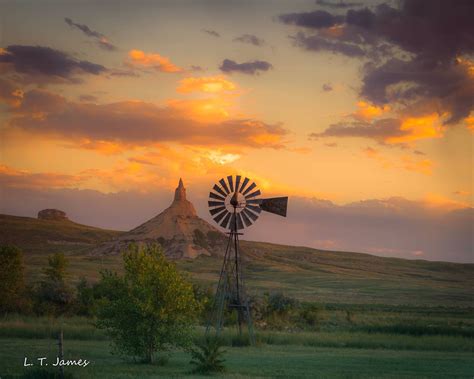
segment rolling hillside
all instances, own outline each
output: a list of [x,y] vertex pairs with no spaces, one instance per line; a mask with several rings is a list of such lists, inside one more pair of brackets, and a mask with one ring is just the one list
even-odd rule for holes
[[[262,293],[266,291],[282,291],[299,299],[327,303],[375,304],[419,306],[442,306],[469,307],[474,306],[473,296],[474,284],[474,265],[379,257],[360,253],[325,251],[302,247],[286,246],[260,242],[240,241],[245,257],[245,272],[249,293]],[[105,268],[119,271],[121,267],[121,255],[99,256],[88,255],[96,244],[120,236],[122,232],[106,230],[82,225],[69,221],[51,221],[22,217],[0,215],[1,230],[0,243],[14,243],[24,250],[29,281],[37,279],[49,253],[62,250],[69,258],[72,281],[82,276],[92,280],[97,280],[100,270]],[[222,261],[219,256],[201,256],[193,260],[185,259],[177,261],[178,266],[189,273],[192,279],[204,285],[214,285],[217,279]]]
[[102,229],[75,223],[69,220],[44,220],[33,218],[0,214],[0,244],[13,244],[21,248],[25,254],[42,253],[49,253],[57,251],[83,251],[87,250],[98,243],[114,239],[123,232]]

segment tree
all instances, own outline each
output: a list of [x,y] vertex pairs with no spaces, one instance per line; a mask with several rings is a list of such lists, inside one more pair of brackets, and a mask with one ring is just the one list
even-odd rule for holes
[[27,302],[25,286],[23,257],[22,252],[17,248],[13,246],[0,246],[0,313],[15,312],[23,310]]
[[66,282],[67,275],[66,270],[68,263],[63,253],[56,253],[48,257],[48,266],[43,271],[43,278],[36,287],[36,309],[38,313],[52,313],[56,315],[61,314],[66,312],[73,301],[73,292]]
[[199,304],[195,299],[192,286],[177,270],[176,266],[165,258],[162,249],[159,245],[150,245],[142,247],[135,245],[130,245],[123,255],[124,268],[125,274],[121,276],[110,271],[104,271],[99,284],[100,290],[105,296],[98,305],[97,315],[98,319],[97,326],[104,329],[112,339],[116,351],[122,354],[142,358],[145,362],[153,363],[157,351],[163,352],[172,347],[185,346],[190,340],[191,326],[199,310]]

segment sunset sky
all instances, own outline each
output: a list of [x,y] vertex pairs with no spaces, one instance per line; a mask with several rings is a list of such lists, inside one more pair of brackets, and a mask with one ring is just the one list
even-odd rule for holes
[[338,250],[352,250],[397,257],[463,261],[472,261],[474,101],[474,3],[470,1],[430,1],[374,2],[313,0],[309,1],[95,1],[6,1],[0,7],[0,187],[3,213],[31,216],[44,207],[62,208],[75,221],[103,227],[129,229],[165,208],[181,176],[200,215],[207,218],[205,199],[212,184],[225,175],[238,174],[250,176],[267,196],[290,195],[288,219],[267,216],[247,234],[249,238]]

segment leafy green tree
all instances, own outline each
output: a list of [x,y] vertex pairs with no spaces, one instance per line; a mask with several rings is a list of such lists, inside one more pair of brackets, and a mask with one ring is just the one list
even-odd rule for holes
[[199,304],[195,299],[192,286],[178,271],[175,265],[166,259],[160,245],[152,245],[141,247],[130,245],[127,251],[123,254],[124,276],[108,271],[101,272],[100,291],[104,294],[104,298],[99,302],[97,315],[98,319],[97,326],[106,330],[113,342],[116,351],[124,355],[131,355],[149,363],[153,362],[157,352],[164,352],[173,347],[185,346],[190,342],[191,326],[199,311]]
[[62,314],[68,311],[74,299],[72,290],[66,282],[67,276],[66,271],[68,263],[63,253],[56,253],[48,257],[48,266],[43,271],[43,278],[36,287],[35,294],[36,305],[35,308],[38,313],[44,313],[57,315]]
[[0,313],[15,312],[23,310],[27,304],[25,283],[24,276],[24,268],[22,252],[17,248],[13,246],[0,246]]

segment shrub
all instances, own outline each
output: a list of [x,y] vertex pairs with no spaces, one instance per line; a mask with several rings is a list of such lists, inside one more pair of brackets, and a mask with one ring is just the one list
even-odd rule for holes
[[204,374],[208,374],[212,372],[224,372],[225,370],[223,355],[226,351],[221,350],[221,346],[217,338],[206,338],[204,342],[196,345],[191,351],[192,360],[189,362],[196,367],[193,370],[194,373]]

